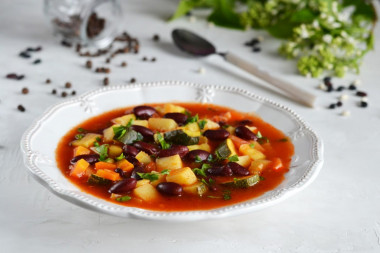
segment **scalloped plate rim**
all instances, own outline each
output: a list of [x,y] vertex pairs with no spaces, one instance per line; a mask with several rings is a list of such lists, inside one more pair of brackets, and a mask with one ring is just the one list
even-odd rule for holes
[[[138,83],[131,85],[121,85],[106,87],[89,91],[75,98],[52,105],[40,116],[34,120],[30,127],[25,131],[21,139],[20,145],[24,156],[24,163],[28,170],[34,178],[51,192],[59,197],[84,208],[95,211],[121,217],[129,217],[146,219],[150,220],[173,221],[189,221],[211,219],[222,218],[255,211],[275,204],[284,200],[307,187],[318,176],[323,164],[323,142],[304,120],[290,108],[266,98],[262,97],[244,89],[229,86],[197,84],[189,82],[177,81],[161,81],[155,82]],[[164,87],[166,86],[180,86],[192,88],[201,88],[205,89],[210,88],[217,90],[234,92],[236,93],[272,106],[292,116],[298,124],[302,126],[304,131],[308,131],[314,138],[313,146],[316,159],[305,174],[303,178],[299,180],[292,186],[278,192],[272,197],[255,202],[255,199],[215,209],[207,210],[166,212],[160,211],[154,211],[133,207],[128,207],[114,204],[109,201],[109,205],[98,202],[99,199],[92,195],[82,192],[86,196],[82,196],[72,191],[61,188],[50,178],[31,162],[32,151],[29,149],[31,136],[37,131],[44,119],[51,117],[56,110],[71,104],[77,103],[96,95],[117,90],[129,90],[154,87]]]

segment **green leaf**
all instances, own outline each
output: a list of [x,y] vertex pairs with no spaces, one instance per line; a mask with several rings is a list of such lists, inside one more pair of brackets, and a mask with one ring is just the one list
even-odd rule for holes
[[215,5],[215,0],[181,0],[179,3],[175,12],[171,18],[168,20],[170,21],[174,20],[180,17],[185,15],[193,9],[195,8],[202,7],[214,7]]
[[78,128],[77,131],[77,132],[82,133],[88,132],[86,130],[82,128]]
[[199,119],[199,117],[197,113],[196,115],[192,117],[193,116],[189,116],[188,120],[187,120],[186,124],[191,123],[197,122]]
[[125,126],[115,126],[117,127],[113,127],[114,137],[114,139],[118,140],[119,139],[126,133],[127,129]]
[[206,120],[201,120],[199,121],[198,122],[199,127],[202,131],[202,128],[203,130],[207,122]]
[[139,141],[143,140],[143,136],[140,133],[129,128],[123,136],[122,136],[118,139],[119,141],[124,143],[125,144],[131,144],[137,141]]
[[195,162],[197,163],[201,163],[203,160],[197,155],[195,158]]
[[306,8],[304,8],[293,13],[290,18],[290,22],[295,23],[312,23],[314,19],[318,17],[319,16],[310,9]]
[[223,192],[223,199],[226,200],[230,200],[231,198],[231,192],[228,190],[227,190]]
[[75,134],[75,139],[78,140],[82,139],[84,136],[84,134],[77,134],[76,136]]
[[288,22],[290,21],[288,20],[282,20],[267,28],[267,31],[273,36],[277,38],[285,39],[290,38],[293,34],[293,29],[297,26],[299,26],[295,23]]
[[212,165],[206,164],[202,164],[201,168],[199,169],[200,168],[195,168],[194,167],[193,172],[196,174],[200,176],[207,177],[206,172],[207,169],[212,167],[210,166]]
[[125,158],[124,153],[121,153],[118,157],[114,158],[118,161],[119,161]]
[[233,155],[233,156],[228,157],[228,160],[231,162],[238,162],[239,160],[238,156],[237,155]]
[[159,179],[159,175],[156,173],[143,173],[137,172],[137,173],[141,178],[150,180],[151,182],[155,181]]
[[255,143],[251,143],[248,145],[252,148],[255,148]]
[[107,160],[108,156],[108,144],[99,145],[98,143],[98,146],[95,146],[95,152],[98,153],[100,157],[99,158],[100,161],[104,161]]
[[115,199],[116,201],[121,202],[125,202],[131,200],[131,197],[126,195],[126,196],[119,197]]
[[235,0],[215,0],[216,5],[211,14],[208,18],[208,21],[212,22],[217,25],[224,27],[236,29],[241,29],[241,31],[244,27],[240,21],[240,17],[235,11]]
[[169,169],[165,169],[160,172],[162,173],[160,174],[167,175],[171,172],[170,171]]
[[373,4],[371,1],[355,0],[343,0],[342,4],[344,7],[351,6],[355,6],[355,10],[353,14],[356,15],[360,15],[364,16],[370,20],[375,21],[373,22],[377,21],[377,14]]
[[259,138],[262,138],[263,137],[260,131],[257,131],[259,132],[255,135]]
[[162,149],[168,149],[172,146],[168,143],[167,143],[161,133],[157,133],[157,139],[160,144]]

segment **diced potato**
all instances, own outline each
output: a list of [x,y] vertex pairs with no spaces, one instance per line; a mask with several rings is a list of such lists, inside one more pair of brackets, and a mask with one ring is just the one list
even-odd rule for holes
[[148,123],[150,128],[154,129],[152,130],[163,131],[163,132],[168,131],[174,130],[177,128],[177,124],[173,119],[165,118],[149,118]]
[[82,146],[79,146],[75,148],[74,151],[74,156],[85,155],[90,154],[90,150]]
[[211,120],[207,119],[206,118],[206,123],[204,127],[203,131],[209,130],[213,130],[221,128],[219,127],[221,126],[217,123]]
[[169,175],[167,175],[166,180],[168,182],[173,182],[182,185],[191,185],[197,182],[197,178],[193,171],[188,167],[183,168],[170,171]]
[[183,167],[183,164],[181,159],[179,155],[178,154],[176,155],[167,157],[159,158],[156,159],[156,166],[158,171],[161,172],[161,171],[166,169],[173,170],[179,169]]
[[250,174],[254,174],[253,175],[257,174],[259,175],[265,169],[270,165],[271,161],[267,160],[254,160],[256,161],[252,161],[250,166],[248,170],[249,170]]
[[150,163],[151,161],[152,163],[152,158],[146,153],[142,151],[140,151],[136,156],[135,158],[141,163],[145,164],[145,165]]
[[142,180],[138,180],[136,184],[136,188],[137,188],[143,185],[148,184],[149,184],[150,180],[146,179],[140,179]]
[[236,148],[235,150],[235,146],[234,144],[230,138],[229,138],[225,140],[227,141],[226,142],[227,146],[231,152],[230,156],[236,155],[237,153]]
[[256,141],[252,141],[251,143],[250,141],[250,146],[253,146],[253,148],[261,152],[264,152],[265,150],[263,146],[259,143]]
[[120,126],[120,124],[115,124],[110,127],[103,130],[103,139],[105,142],[109,142],[113,140],[115,133],[114,135],[114,131],[113,128],[116,127]]
[[121,178],[119,174],[113,171],[106,169],[100,169],[99,171],[98,169],[95,175],[100,177],[103,178],[108,179],[113,181],[117,181],[122,179]]
[[119,161],[116,164],[117,168],[119,168],[123,170],[125,172],[129,172],[133,170],[134,166],[134,165],[127,160],[125,159],[123,159]]
[[158,172],[158,178],[159,176],[158,180],[152,181],[151,184],[152,185],[155,187],[160,183],[162,182],[166,182],[166,176],[168,175],[164,174],[159,174]]
[[240,156],[238,157],[239,161],[237,161],[238,164],[246,168],[250,166],[252,160],[251,159],[248,155],[244,155],[246,156]]
[[132,123],[132,125],[136,125],[143,126],[148,128],[149,124],[148,126],[148,121],[146,120],[134,120]]
[[195,131],[183,130],[188,136],[193,137],[197,137],[201,136],[201,132],[199,131]]
[[181,128],[181,129],[193,132],[200,132],[200,130],[199,126],[197,122],[192,122],[194,123],[189,123],[182,127]]
[[101,138],[102,136],[100,134],[88,133],[81,139],[80,140],[76,140],[72,142],[71,143],[72,146],[82,146],[87,148],[91,146],[93,146],[93,144],[96,140],[97,138]]
[[159,200],[160,196],[158,191],[155,188],[155,187],[150,184],[145,184],[141,186],[136,188],[133,190],[133,194],[144,201],[149,202],[153,202]]
[[244,126],[254,133],[257,134],[258,130],[256,127],[252,126]]
[[208,138],[204,136],[200,136],[199,139],[199,144],[207,144],[208,142]]
[[111,120],[113,123],[122,125],[124,126],[128,124],[131,119],[133,120],[137,119],[136,118],[134,114],[127,114],[129,115],[120,116],[122,117],[115,118]]
[[240,146],[239,151],[240,153],[244,155],[248,155],[252,160],[258,160],[265,159],[266,157],[264,154],[256,149],[250,147],[249,144],[244,144]]
[[189,150],[190,151],[195,150],[199,150],[197,149],[208,151],[206,152],[211,152],[211,148],[209,144],[205,143],[204,144],[196,145],[191,145],[187,146]]
[[81,160],[77,161],[70,172],[70,176],[71,176],[75,177],[80,178],[86,174],[86,170],[89,166],[90,165],[86,160],[82,159],[79,159]]
[[208,189],[206,185],[205,184],[201,182],[197,182],[197,183],[188,186],[184,186],[183,188],[183,191],[190,194],[201,196],[205,193],[206,193]]
[[121,147],[116,145],[110,145],[108,148],[108,155],[113,158],[120,156],[120,155],[123,151]]
[[163,115],[167,113],[184,113],[186,109],[183,107],[176,105],[168,103],[161,107],[156,107],[156,109],[159,113]]
[[235,132],[235,129],[237,128],[230,126],[229,126],[224,130],[227,130],[232,136]]

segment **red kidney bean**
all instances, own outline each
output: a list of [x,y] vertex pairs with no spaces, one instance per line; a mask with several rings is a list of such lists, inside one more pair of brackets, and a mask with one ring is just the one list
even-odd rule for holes
[[125,178],[127,176],[125,172],[121,169],[120,168],[116,168],[114,171],[119,174],[122,178]]
[[126,193],[132,190],[136,187],[137,180],[133,178],[130,178],[126,179],[119,181],[113,185],[112,185],[108,191],[110,193]]
[[222,165],[215,165],[205,171],[207,172],[206,173],[212,176],[232,176],[233,174],[233,173],[230,167]]
[[207,160],[210,154],[210,153],[204,150],[191,150],[186,156],[186,160],[194,162],[197,158],[202,161],[203,161]]
[[258,140],[258,137],[250,130],[247,127],[243,126],[238,126],[235,130],[235,135],[245,140],[254,140],[254,141]]
[[137,155],[139,152],[139,150],[133,146],[131,145],[127,145],[127,144],[123,146],[123,151],[124,155],[129,156],[133,156],[133,157]]
[[241,121],[240,120],[239,124],[244,125],[251,125],[254,123],[250,120],[246,119]]
[[168,118],[172,119],[177,122],[180,126],[181,125],[185,124],[188,118],[189,117],[185,114],[181,113],[168,113],[164,115],[164,118]]
[[212,140],[219,141],[221,141],[227,139],[230,134],[227,130],[221,129],[217,129],[219,130],[209,130],[205,131],[203,135]]
[[225,166],[228,167],[232,170],[232,171],[234,175],[241,176],[247,176],[249,175],[249,171],[245,168],[239,164],[235,162],[230,162]]
[[99,161],[99,155],[97,154],[88,154],[86,155],[80,155],[75,157],[71,159],[70,163],[73,164],[74,164],[81,159],[83,159],[87,161],[88,163],[93,164]]
[[154,132],[148,128],[147,128],[143,126],[136,125],[132,125],[131,128],[131,129],[136,131],[137,132],[138,132],[143,136],[145,140],[149,141],[153,141]]
[[157,187],[156,187],[159,192],[164,194],[166,195],[177,196],[181,196],[183,191],[183,190],[182,186],[176,183],[172,182],[162,182],[157,185]]
[[141,163],[133,156],[128,155],[124,157],[126,158],[125,159],[131,163],[136,167],[137,166],[141,166]]
[[187,146],[179,145],[173,145],[171,148],[162,150],[158,153],[158,157],[165,157],[172,156],[178,154],[181,158],[185,156],[189,151],[188,147]]
[[143,179],[136,173],[145,173],[145,172],[144,168],[140,166],[136,166],[133,170],[131,174],[131,178],[133,178],[137,180]]
[[134,147],[147,153],[150,155],[155,155],[159,152],[159,148],[156,145],[140,141],[133,143]]
[[147,106],[138,106],[134,108],[133,107],[133,112],[138,118],[143,119],[148,119],[153,115],[157,112],[156,111],[153,107]]

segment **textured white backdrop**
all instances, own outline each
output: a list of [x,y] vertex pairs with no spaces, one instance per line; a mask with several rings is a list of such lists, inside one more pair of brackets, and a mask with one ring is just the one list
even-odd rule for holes
[[[207,252],[211,251],[232,252],[380,252],[380,171],[378,159],[380,152],[380,105],[379,101],[380,33],[379,26],[375,30],[377,37],[376,50],[367,55],[359,77],[363,82],[361,89],[369,93],[369,109],[357,108],[357,98],[351,98],[344,107],[352,112],[352,116],[345,118],[338,115],[342,110],[328,110],[322,107],[336,101],[337,93],[327,94],[316,89],[319,80],[304,78],[296,74],[295,64],[278,57],[275,52],[279,43],[262,32],[244,32],[208,27],[206,22],[199,20],[193,24],[184,19],[167,24],[165,20],[175,9],[176,1],[164,0],[159,1],[137,0],[123,1],[124,20],[123,27],[141,41],[141,54],[120,56],[111,63],[112,72],[110,76],[111,84],[127,84],[129,79],[134,77],[139,81],[177,80],[208,84],[231,85],[241,87],[280,102],[291,107],[308,122],[325,142],[325,163],[319,176],[306,190],[275,206],[250,214],[222,220],[188,223],[165,223],[123,219],[96,213],[77,207],[53,195],[28,175],[22,161],[19,143],[22,134],[32,121],[51,105],[65,99],[48,94],[54,87],[62,92],[65,81],[71,81],[75,90],[79,93],[100,87],[103,75],[91,73],[83,67],[85,59],[76,57],[73,51],[60,46],[51,34],[42,11],[43,1],[1,0],[0,5],[0,223],[0,243],[2,252],[80,252],[87,250],[98,252],[110,251],[141,252]],[[269,86],[230,65],[217,56],[201,59],[189,58],[172,46],[169,32],[175,27],[187,27],[213,39],[221,50],[230,50],[290,81],[319,95],[321,107],[313,110],[299,105],[274,92]],[[43,45],[43,52],[33,54],[44,61],[39,65],[32,65],[30,61],[17,56],[25,47]],[[241,44],[259,34],[264,35],[263,52],[255,55]],[[19,82],[3,78],[9,72],[25,73],[26,78]],[[158,58],[156,63],[141,62],[143,56]],[[356,76],[349,76],[334,83],[347,83],[354,80]],[[151,38],[155,32],[161,36],[160,43],[154,43]],[[18,112],[16,106],[21,103],[27,108],[25,113]],[[25,86],[30,89],[29,95],[22,95],[20,91]],[[127,68],[117,67],[123,59],[129,63]],[[103,59],[94,59],[94,65],[105,65]],[[207,72],[202,75],[196,72],[202,66]],[[43,84],[46,78],[52,79],[52,85]]]

